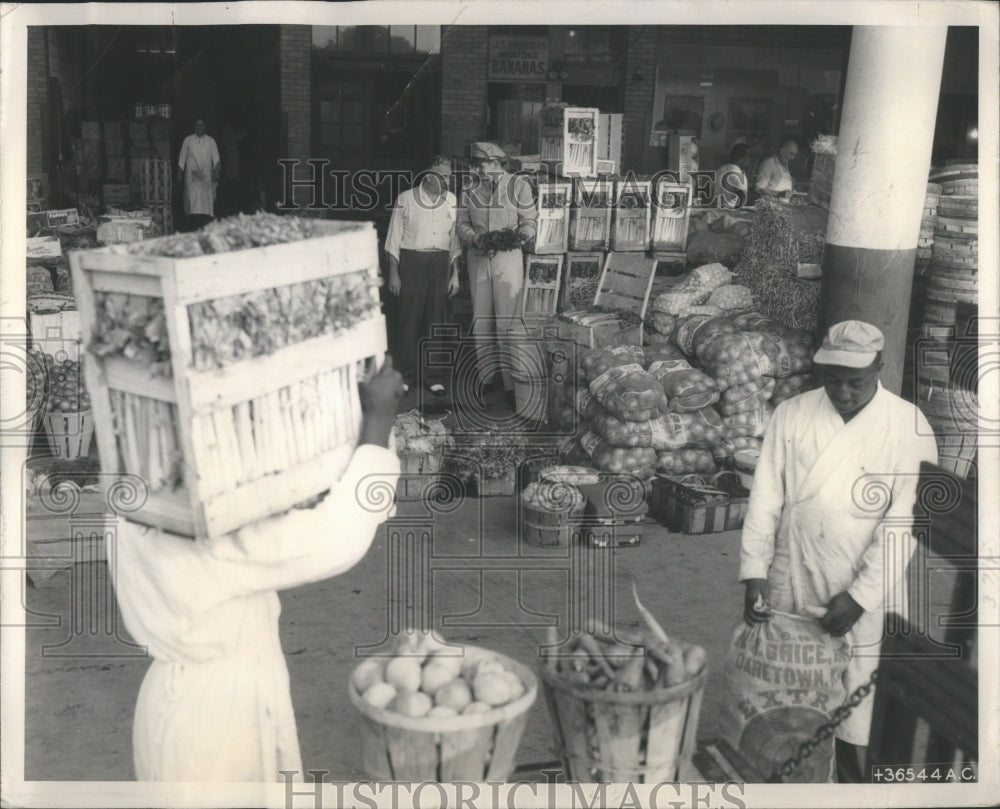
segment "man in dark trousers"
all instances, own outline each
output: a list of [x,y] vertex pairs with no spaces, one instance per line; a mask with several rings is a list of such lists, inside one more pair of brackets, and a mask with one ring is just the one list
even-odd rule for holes
[[[454,194],[447,189],[452,170],[450,159],[438,156],[434,158],[419,184],[399,194],[392,214],[384,248],[389,259],[389,291],[399,296],[399,367],[407,390],[421,379],[419,366],[421,339],[431,337],[432,326],[447,324],[447,298],[459,290],[458,261],[462,251],[456,233],[457,202]],[[430,377],[427,368],[422,380],[431,392],[440,397],[447,395],[443,380],[437,373]]]

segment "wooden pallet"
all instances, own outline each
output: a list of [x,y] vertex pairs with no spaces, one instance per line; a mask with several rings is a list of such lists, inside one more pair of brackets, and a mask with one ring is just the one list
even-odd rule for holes
[[[130,254],[121,246],[69,254],[84,334],[92,333],[97,316],[97,293],[114,292],[162,299],[169,338],[172,377],[152,377],[149,367],[121,356],[85,356],[85,380],[92,397],[102,471],[116,476],[126,471],[144,477],[149,490],[146,505],[128,518],[186,536],[216,536],[289,508],[324,491],[342,474],[356,443],[361,417],[357,388],[361,365],[380,359],[388,347],[382,314],[364,320],[347,332],[319,336],[208,371],[195,371],[189,307],[203,302],[350,273],[367,273],[376,284],[379,270],[376,234],[370,223],[316,222],[324,236],[249,250],[179,259]],[[170,455],[177,447],[183,455],[180,486],[174,490],[150,470],[153,452]],[[167,419],[168,426],[154,431],[158,444],[141,451],[144,437],[120,434],[128,415],[132,421]]]

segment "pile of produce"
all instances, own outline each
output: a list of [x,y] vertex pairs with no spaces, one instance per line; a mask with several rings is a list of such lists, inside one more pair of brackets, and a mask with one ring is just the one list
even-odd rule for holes
[[491,259],[502,252],[520,249],[523,240],[517,230],[512,228],[505,228],[497,231],[490,231],[479,236],[476,242],[476,248]]
[[370,657],[356,667],[350,678],[351,687],[368,705],[409,717],[444,717],[485,713],[515,701],[526,693],[526,685],[516,673],[506,668],[498,656],[467,660],[461,647],[450,647],[430,633],[409,630],[395,639],[395,657]]
[[555,482],[542,480],[529,483],[521,493],[521,499],[524,504],[536,510],[554,513],[575,512],[581,510],[585,504],[585,498],[576,485],[566,482]]
[[[45,408],[48,413],[75,413],[91,410],[91,398],[83,383],[80,361],[69,359],[58,361],[51,355],[45,354],[47,393],[45,399]],[[37,383],[36,374],[28,373],[28,385]],[[28,393],[36,397],[39,391],[35,388]],[[29,402],[35,399],[29,398]]]
[[670,638],[656,620],[642,605],[633,585],[634,598],[644,622],[639,632],[595,625],[590,632],[575,634],[567,646],[559,647],[555,629],[549,631],[545,666],[568,682],[580,688],[627,693],[634,693],[678,686],[700,674],[707,662],[704,647],[686,643]]
[[558,270],[557,264],[550,260],[530,260],[529,265],[528,276],[531,283],[551,284],[555,283],[557,278]]
[[171,375],[169,338],[167,331],[162,298],[121,293],[95,292],[96,321],[88,349],[98,357],[105,357],[119,354],[149,368],[153,376]]
[[523,462],[538,454],[538,449],[533,446],[526,435],[520,432],[495,428],[485,432],[461,434],[455,437],[453,451],[447,455],[447,471],[464,483],[478,481],[481,474],[483,480],[500,480],[514,476]]
[[[199,231],[177,234],[157,239],[130,243],[127,248],[130,254],[163,256],[179,258],[230,252],[298,241],[325,234],[329,231],[321,230],[316,221],[294,216],[281,216],[264,213],[251,215],[240,215],[211,222]],[[360,224],[341,223],[345,229],[360,228]]]
[[[689,312],[675,318],[670,342],[583,351],[579,358],[574,399],[579,431],[576,442],[564,448],[568,458],[583,457],[604,471],[645,475],[651,468],[670,475],[709,474],[722,464],[729,465],[739,450],[758,450],[776,405],[788,398],[815,387],[810,373],[813,341],[810,333],[786,327],[755,311],[727,316]],[[627,396],[613,395],[620,387]]]
[[429,419],[422,416],[419,410],[414,409],[397,415],[393,427],[393,437],[396,447],[396,451],[399,456],[418,455],[432,455],[453,444],[453,439],[440,419]]
[[768,315],[794,328],[814,330],[817,324],[820,283],[797,279],[798,264],[820,263],[826,232],[826,212],[819,208],[787,205],[764,198],[756,204],[756,213],[743,257],[736,269],[738,280],[752,291],[758,307]]

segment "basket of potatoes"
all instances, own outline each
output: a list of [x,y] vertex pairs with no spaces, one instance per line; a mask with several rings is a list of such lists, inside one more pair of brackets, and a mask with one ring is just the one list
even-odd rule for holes
[[443,782],[464,781],[481,782],[506,780],[514,770],[516,753],[529,711],[537,696],[538,686],[533,671],[505,655],[476,646],[447,643],[434,633],[410,631],[399,634],[392,643],[393,653],[365,658],[351,673],[349,697],[360,715],[362,766],[369,777],[376,781]]

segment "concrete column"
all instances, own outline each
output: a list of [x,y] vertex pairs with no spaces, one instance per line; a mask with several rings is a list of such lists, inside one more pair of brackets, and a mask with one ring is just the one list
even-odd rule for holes
[[838,153],[831,202],[821,290],[821,329],[844,319],[861,319],[878,326],[886,337],[882,385],[898,394],[901,387],[914,264],[930,163],[947,31],[946,26],[924,27],[856,26],[853,32],[837,149]]

